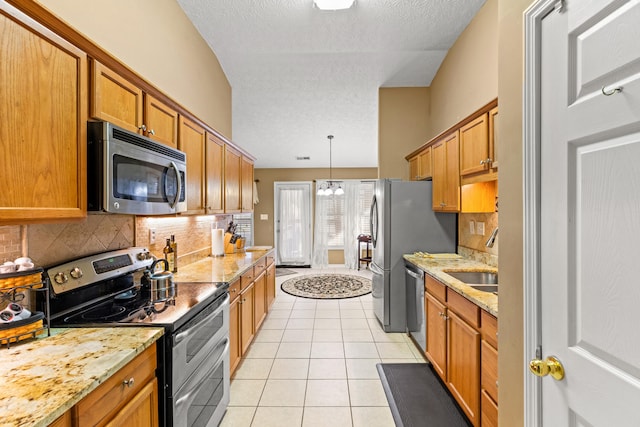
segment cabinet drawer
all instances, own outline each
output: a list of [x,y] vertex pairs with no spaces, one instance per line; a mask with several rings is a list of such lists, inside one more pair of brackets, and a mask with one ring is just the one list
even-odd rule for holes
[[255,276],[254,273],[254,269],[252,266],[248,271],[241,275],[240,281],[241,285],[241,290],[243,290],[247,288],[253,281]]
[[274,263],[275,259],[275,257],[271,255],[268,255],[266,258],[266,265],[268,266]]
[[492,399],[496,401],[498,400],[498,355],[497,350],[490,345],[487,341],[483,340],[481,343],[481,389],[485,390]]
[[[155,343],[139,355],[78,403],[73,409],[77,423],[73,424],[80,427],[99,425],[109,417],[109,415],[119,410],[150,382],[155,378],[156,362],[156,348]],[[127,385],[123,381],[131,381],[133,379],[133,385]]]
[[448,288],[447,293],[447,297],[448,307],[455,312],[472,326],[476,328],[480,327],[479,320],[479,307],[454,291]]
[[490,343],[497,349],[498,347],[498,322],[497,318],[485,311],[481,309],[481,325],[480,329],[482,334],[482,338]]
[[481,427],[498,427],[498,407],[496,403],[488,396],[484,390],[481,393]]
[[267,261],[266,257],[263,257],[254,264],[254,274],[256,278],[259,275],[265,270],[267,265]]
[[231,302],[233,302],[236,298],[240,296],[241,289],[241,285],[240,280],[237,280],[229,285],[229,294]]
[[446,303],[446,286],[438,281],[427,274],[425,274],[425,286],[426,290],[442,303]]

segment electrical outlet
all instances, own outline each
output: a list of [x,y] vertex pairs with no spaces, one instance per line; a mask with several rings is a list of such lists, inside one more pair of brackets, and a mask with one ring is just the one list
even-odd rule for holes
[[268,214],[260,214],[260,220],[268,220]]
[[474,220],[470,220],[469,223],[469,232],[471,235],[475,234],[475,222]]
[[476,230],[478,235],[480,235],[484,236],[485,232],[485,223],[483,222],[477,222],[476,225]]
[[155,244],[156,240],[156,230],[155,228],[151,228],[150,230],[149,228],[149,241],[150,245]]

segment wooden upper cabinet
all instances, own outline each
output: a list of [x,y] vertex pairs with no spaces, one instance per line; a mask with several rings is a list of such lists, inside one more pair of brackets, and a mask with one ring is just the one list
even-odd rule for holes
[[176,148],[178,144],[178,112],[151,95],[144,92],[138,87],[96,60],[91,60],[91,91],[90,116],[95,119],[108,121],[123,128],[151,138],[166,145]]
[[225,213],[236,213],[241,212],[242,208],[241,203],[241,182],[242,156],[240,152],[225,144]]
[[225,145],[223,141],[213,134],[207,132],[205,152],[206,157],[205,164],[206,177],[205,179],[206,193],[205,197],[206,207],[206,213],[211,214],[224,212],[224,155]]
[[149,94],[145,94],[144,123],[146,130],[144,134],[159,142],[172,147],[177,148],[178,144],[178,124],[179,120],[177,112]]
[[498,168],[497,142],[498,143],[497,123],[498,119],[498,106],[489,111],[488,116],[489,147],[489,157],[492,159],[490,167],[496,169]]
[[432,148],[431,145],[409,160],[410,180],[414,180],[414,181],[427,179],[432,178]]
[[205,212],[204,195],[204,174],[205,146],[206,134],[203,128],[185,117],[180,117],[179,124],[179,149],[187,154],[187,173],[186,182],[187,209],[186,214],[202,214]]
[[95,119],[104,120],[131,131],[141,133],[140,128],[143,123],[143,93],[141,89],[97,61],[91,60],[91,91],[90,116]]
[[242,207],[241,205],[242,212],[253,212],[253,194],[254,172],[254,162],[249,158],[242,156],[241,169],[241,191]]
[[458,146],[459,142],[458,131],[454,131],[436,143],[432,146],[433,184],[432,206],[434,211],[455,212],[459,211],[460,205],[460,179],[458,158],[459,152]]
[[13,224],[86,218],[86,133],[87,107],[87,58],[84,52],[64,40],[3,1],[0,5],[0,32],[2,39],[0,50],[0,167],[0,181],[4,184],[0,196],[0,224]]
[[460,128],[460,174],[464,176],[484,171],[489,169],[492,161],[489,155],[488,113],[485,113]]

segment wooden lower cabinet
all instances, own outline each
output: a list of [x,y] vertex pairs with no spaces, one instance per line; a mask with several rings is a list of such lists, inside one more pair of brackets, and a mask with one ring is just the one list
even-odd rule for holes
[[57,427],[72,426],[76,427],[93,426],[110,426],[147,427],[159,425],[158,396],[158,385],[155,373],[157,363],[156,346],[153,344],[128,364],[113,375],[97,388],[79,402],[66,413],[50,425]]
[[240,282],[238,280],[231,284],[229,290],[231,302],[230,301],[229,318],[229,326],[230,330],[229,335],[230,348],[229,352],[230,356],[230,371],[232,375],[239,364],[241,356],[240,337],[241,314],[239,300],[240,302],[240,295],[239,291],[240,287]]
[[449,389],[460,405],[474,426],[479,425],[479,411],[480,405],[479,398],[480,376],[480,333],[473,328],[453,311],[448,310],[448,319],[447,384]]
[[425,275],[425,312],[427,331],[426,356],[465,414],[473,426],[497,426],[497,348],[497,319],[464,297],[428,275]]
[[250,283],[241,293],[239,302],[240,306],[240,343],[241,355],[245,354],[254,336],[255,329],[254,328],[254,310],[253,306],[254,296],[254,284]]
[[258,331],[267,314],[266,303],[266,272],[263,271],[260,275],[257,276],[254,282],[254,330]]
[[276,292],[276,278],[275,274],[276,272],[276,268],[275,264],[272,260],[267,268],[266,273],[266,307],[267,312],[275,300]]

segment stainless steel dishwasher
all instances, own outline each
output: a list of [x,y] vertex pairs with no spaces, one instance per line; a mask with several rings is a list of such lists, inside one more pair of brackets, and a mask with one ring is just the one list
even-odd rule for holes
[[425,315],[424,272],[411,264],[405,262],[405,269],[406,297],[407,305],[406,309],[407,315],[407,330],[418,344],[424,352],[426,349],[426,326]]

